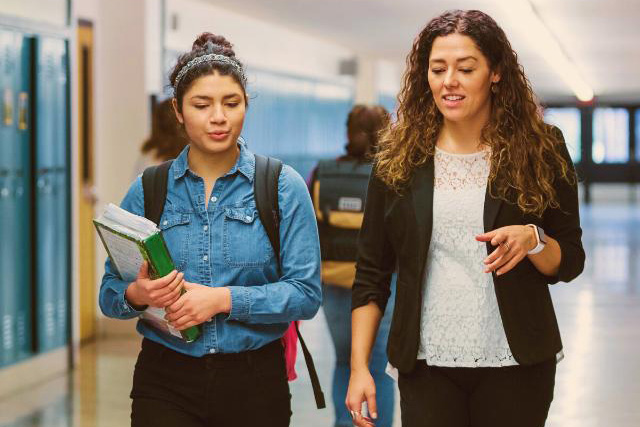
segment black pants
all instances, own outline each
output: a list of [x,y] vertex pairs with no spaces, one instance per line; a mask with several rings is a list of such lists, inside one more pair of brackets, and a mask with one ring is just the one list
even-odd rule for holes
[[544,426],[553,395],[555,380],[556,363],[555,359],[533,366],[518,366],[495,368],[447,368],[427,366],[424,361],[418,361],[413,371],[408,374],[400,374],[399,385],[401,400],[401,415],[403,427],[540,427]]
[[234,354],[217,354],[196,358],[182,354],[144,338],[135,369],[133,382],[131,423],[132,427],[149,427],[262,426],[289,427],[291,412],[289,387],[287,380],[283,348],[279,339],[257,350]]

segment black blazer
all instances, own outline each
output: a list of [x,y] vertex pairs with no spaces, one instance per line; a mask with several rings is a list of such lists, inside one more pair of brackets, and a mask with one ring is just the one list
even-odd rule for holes
[[[363,225],[359,236],[357,269],[352,296],[352,309],[376,301],[383,313],[390,294],[390,277],[397,267],[398,274],[395,305],[387,347],[389,362],[403,372],[411,372],[416,361],[420,336],[420,320],[422,305],[422,285],[432,229],[434,163],[432,158],[416,171],[407,189],[400,195],[390,189],[373,174],[370,179]],[[500,276],[493,275],[498,305],[510,349],[517,362],[522,365],[531,365],[553,358],[562,348],[556,317],[547,285],[562,281],[567,282],[578,276],[583,270],[585,255],[581,241],[582,232],[579,220],[577,187],[558,177],[554,182],[560,209],[548,209],[541,218],[523,213],[516,204],[491,197],[487,187],[484,208],[484,230],[489,231],[508,225],[533,223],[542,227],[547,234],[558,241],[562,252],[561,264],[557,276],[549,277],[540,273],[526,257],[510,271]],[[565,158],[572,164],[564,142],[560,149]],[[487,254],[494,248],[487,242]]]

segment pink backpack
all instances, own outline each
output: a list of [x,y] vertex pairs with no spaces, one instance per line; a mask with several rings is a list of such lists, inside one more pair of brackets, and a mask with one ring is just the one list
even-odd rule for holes
[[301,335],[298,327],[299,321],[293,321],[281,339],[284,347],[285,359],[288,380],[291,381],[297,378],[295,370],[295,364],[297,353],[297,342],[299,339],[309,374],[318,410],[326,407],[324,396],[319,381],[312,357]]
[[297,355],[297,346],[298,338],[296,332],[296,324],[300,322],[296,321],[291,323],[281,340],[284,347],[284,351],[288,381],[292,381],[297,378],[297,374],[295,370],[295,366]]

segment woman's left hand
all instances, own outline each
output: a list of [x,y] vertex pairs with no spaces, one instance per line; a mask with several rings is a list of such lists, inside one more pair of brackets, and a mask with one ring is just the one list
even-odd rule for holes
[[499,228],[495,230],[476,236],[476,240],[483,242],[490,242],[494,246],[498,246],[484,261],[486,266],[485,273],[489,273],[497,270],[495,275],[501,275],[509,271],[517,265],[527,254],[527,252],[535,247],[537,243],[533,228],[529,226],[521,225],[512,225]]
[[231,304],[231,294],[229,289],[225,287],[210,287],[185,281],[185,288],[186,292],[173,304],[165,308],[167,315],[164,317],[170,322],[171,326],[178,330],[183,330],[193,326],[201,324],[209,320],[216,315],[223,312],[229,312]]

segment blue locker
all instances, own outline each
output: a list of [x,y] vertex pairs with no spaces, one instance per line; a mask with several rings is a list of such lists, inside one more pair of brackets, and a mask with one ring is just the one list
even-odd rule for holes
[[15,176],[15,187],[14,192],[16,211],[16,233],[20,238],[15,245],[17,276],[16,288],[17,292],[16,311],[16,326],[17,362],[32,356],[32,316],[31,301],[32,265],[32,237],[31,222],[32,218],[31,195],[31,125],[30,121],[31,87],[31,39],[19,34],[16,41],[19,69],[15,76],[17,92],[16,107],[16,117]]
[[0,234],[2,238],[0,242],[0,269],[3,275],[0,287],[0,367],[22,360],[31,354],[31,264],[30,199],[31,195],[29,186],[30,142],[28,122],[28,104],[30,80],[29,47],[24,36],[13,31],[0,29],[0,89],[2,93],[2,121],[0,125]]
[[65,40],[44,37],[36,40],[36,63],[37,67],[36,86],[37,105],[36,118],[36,204],[37,244],[36,269],[38,324],[38,348],[42,352],[58,348],[68,343],[68,299],[70,282],[69,261],[69,246],[70,240],[69,219],[68,148],[69,138],[68,115],[68,88],[67,79],[68,71],[67,46]]
[[0,244],[0,269],[3,273],[3,279],[0,283],[0,346],[2,350],[0,357],[0,365],[7,365],[22,360],[31,354],[31,232],[30,152],[29,105],[30,75],[30,47],[27,38],[22,34],[7,30],[0,30],[0,87],[2,91],[2,122],[0,126],[0,232],[2,238]]
[[0,30],[0,93],[2,105],[0,128],[0,237],[0,271],[7,272],[5,278],[0,281],[0,366],[5,366],[15,362],[16,356],[15,333],[15,283],[13,245],[16,240],[12,230],[13,212],[13,204],[11,196],[11,176],[13,172],[13,147],[15,143],[15,120],[14,95],[15,89],[13,79],[17,66],[15,43],[16,36],[13,32]]

